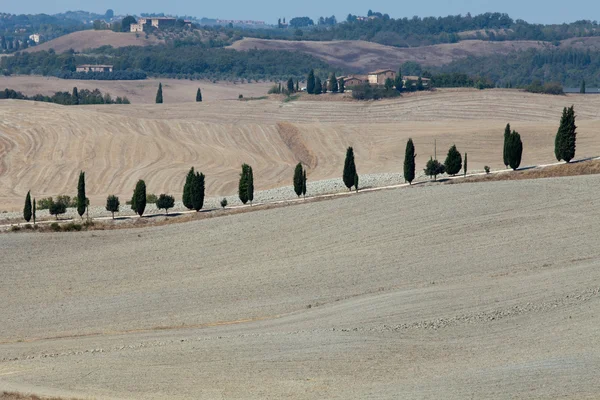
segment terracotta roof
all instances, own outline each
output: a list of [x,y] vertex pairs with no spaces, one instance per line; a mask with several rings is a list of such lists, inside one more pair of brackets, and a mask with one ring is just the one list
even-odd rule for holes
[[381,70],[372,71],[374,72],[369,72],[369,75],[378,75],[387,72],[394,72],[394,70],[390,69],[379,69]]

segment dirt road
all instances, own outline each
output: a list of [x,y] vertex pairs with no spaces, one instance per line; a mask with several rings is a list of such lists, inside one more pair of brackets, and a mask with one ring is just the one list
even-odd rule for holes
[[183,224],[137,230],[56,234],[5,235],[0,242],[0,302],[3,306],[0,328],[0,388],[116,399],[321,398],[595,398],[600,390],[600,348],[595,344],[600,333],[600,259],[595,231],[600,219],[597,196],[598,176],[461,185],[427,186],[369,193],[323,202]]

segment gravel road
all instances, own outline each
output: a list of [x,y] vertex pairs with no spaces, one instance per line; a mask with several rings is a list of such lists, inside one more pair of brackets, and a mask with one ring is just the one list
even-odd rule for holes
[[571,178],[428,186],[376,192],[326,201],[165,226],[112,231],[4,234],[1,239],[0,298],[2,321],[0,328],[0,389],[99,399],[259,399],[271,398],[386,399],[398,398],[433,399],[596,398],[600,392],[600,323],[600,258],[596,233],[600,220],[597,191],[600,175]]

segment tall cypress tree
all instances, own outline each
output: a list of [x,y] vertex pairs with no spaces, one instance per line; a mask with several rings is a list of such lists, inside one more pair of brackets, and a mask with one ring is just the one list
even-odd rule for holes
[[466,178],[467,170],[467,154],[466,152],[464,158],[463,170],[463,174]]
[[355,182],[356,170],[353,148],[349,146],[347,149],[343,173],[343,181],[346,186],[350,191]]
[[32,215],[32,204],[31,200],[30,191],[28,191],[25,201],[23,213],[23,216],[26,222],[30,222]]
[[576,131],[575,118],[576,118],[573,106],[567,108],[565,107],[562,114],[559,128],[555,140],[555,155],[558,161],[563,160],[568,163],[575,157],[576,143]]
[[320,95],[322,92],[322,83],[320,78],[318,77],[315,78],[315,83],[314,94],[316,95]]
[[338,81],[338,89],[339,93],[344,93],[345,91],[345,83],[343,78],[340,78]]
[[191,188],[191,194],[192,208],[197,212],[202,209],[205,195],[205,178],[204,174],[196,172],[193,178]]
[[199,87],[197,90],[196,98],[196,102],[202,102],[202,95],[201,90]]
[[238,188],[238,194],[240,201],[245,205],[248,201],[248,170],[249,166],[247,164],[243,164],[242,167],[242,171],[240,175],[239,183]]
[[504,135],[503,156],[503,162],[505,166],[505,168],[508,168],[509,163],[509,159],[507,147],[508,139],[511,133],[511,131],[510,124],[507,124],[505,128]]
[[339,88],[338,87],[338,80],[337,80],[335,72],[333,72],[329,80],[330,90],[333,93],[337,93]]
[[139,180],[136,185],[132,199],[132,209],[141,217],[145,211],[146,203],[146,185],[143,180]]
[[36,222],[36,200],[34,197],[33,202],[33,208],[32,215],[34,226]]
[[522,141],[519,133],[513,130],[509,137],[507,146],[508,150],[509,158],[509,166],[515,171],[520,165],[522,157],[523,147]]
[[412,139],[410,137],[406,146],[405,152],[404,167],[404,176],[405,180],[411,184],[415,177],[415,159],[416,157],[414,144]]
[[586,85],[585,80],[582,80],[580,88],[580,92],[581,94],[585,94],[586,92]]
[[298,197],[302,194],[304,177],[302,164],[298,163],[295,168],[293,179],[293,182],[294,190]]
[[305,198],[307,190],[307,180],[306,171],[304,168],[303,173],[303,177],[302,194],[304,198]]
[[307,93],[312,94],[314,94],[315,86],[315,79],[314,70],[311,69],[311,70],[308,75],[307,80]]
[[162,104],[163,102],[163,96],[162,87],[162,83],[159,83],[159,85],[156,96],[156,104]]
[[247,183],[248,181],[247,189],[247,193],[248,199],[252,206],[252,204],[254,197],[254,192],[253,175],[253,171],[251,166],[248,166],[248,176]]
[[191,167],[186,177],[186,180],[183,189],[182,201],[185,207],[191,210],[195,207],[193,207],[192,199],[191,195],[192,185],[195,175],[194,167]]
[[457,149],[455,145],[452,145],[448,152],[447,157],[444,164],[445,168],[447,174],[454,176],[461,170],[462,166],[462,157],[460,153]]
[[72,103],[75,105],[79,105],[78,87],[74,87],[72,93]]
[[292,94],[294,91],[294,82],[292,78],[289,78],[287,82],[287,86],[288,94]]
[[82,170],[80,172],[77,190],[77,211],[81,218],[85,212],[87,207],[87,201],[85,187],[85,174]]

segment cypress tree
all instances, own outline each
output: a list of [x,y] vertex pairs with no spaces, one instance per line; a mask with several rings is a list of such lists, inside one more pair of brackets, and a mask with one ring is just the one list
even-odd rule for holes
[[334,93],[337,93],[339,88],[338,85],[338,80],[337,80],[335,72],[333,74],[332,72],[330,79],[329,78],[330,91]]
[[404,176],[405,180],[411,184],[415,177],[415,159],[416,157],[414,143],[410,137],[406,146],[405,152],[404,167]]
[[454,176],[461,170],[462,166],[462,157],[460,153],[454,144],[449,150],[444,164],[446,172],[450,175]]
[[248,176],[247,183],[248,181],[247,190],[247,194],[251,206],[254,198],[254,192],[253,175],[253,171],[251,166],[248,166]]
[[23,216],[26,222],[30,222],[32,215],[32,204],[31,200],[30,191],[28,191],[25,201],[23,213]]
[[401,68],[399,68],[398,72],[395,78],[394,85],[397,91],[402,91],[403,85],[403,81]]
[[192,208],[197,212],[202,209],[205,195],[205,178],[204,174],[196,172],[193,178],[191,188],[191,194]]
[[585,94],[586,92],[586,85],[585,80],[582,80],[580,88],[580,92],[581,94]]
[[87,200],[85,190],[85,175],[83,171],[80,171],[77,192],[78,193],[77,198],[77,211],[81,218],[85,212],[87,207]]
[[295,92],[299,92],[300,90],[299,84],[299,80],[296,80]]
[[523,145],[519,133],[513,130],[509,137],[508,141],[509,165],[514,171],[519,167],[521,162],[523,149]]
[[287,82],[287,86],[288,94],[292,94],[294,91],[294,83],[292,78],[289,78]]
[[194,167],[191,167],[186,177],[186,180],[183,189],[182,201],[185,207],[191,210],[191,209],[195,208],[193,206],[191,194],[192,187],[192,183],[194,179],[195,175]]
[[132,209],[141,217],[145,211],[146,203],[146,185],[143,180],[139,180],[136,185],[133,196],[132,201]]
[[159,85],[156,96],[156,104],[162,104],[163,102],[162,84],[163,83],[159,83]]
[[354,185],[356,192],[358,192],[359,178],[358,174],[355,174],[354,179]]
[[305,198],[307,190],[307,183],[306,170],[303,170],[303,177],[302,194],[304,198]]
[[319,95],[321,94],[323,90],[322,85],[321,79],[318,77],[316,77],[315,80],[315,85],[314,94]]
[[463,170],[463,174],[466,178],[467,170],[467,154],[466,152],[464,158]]
[[308,75],[307,80],[307,93],[312,94],[314,94],[315,86],[315,81],[314,70],[311,69],[311,70]]
[[199,87],[197,90],[196,98],[196,102],[202,102],[202,95],[201,90]]
[[76,87],[73,88],[72,97],[72,103],[75,105],[79,105],[79,103],[78,88]]
[[302,193],[303,187],[304,181],[303,183],[304,177],[302,163],[298,163],[295,168],[294,174],[293,181],[294,190],[299,198]]
[[349,146],[347,149],[343,173],[343,181],[346,186],[350,191],[355,182],[356,169],[354,157],[353,148]]
[[36,222],[36,200],[34,197],[33,202],[33,208],[32,215],[34,226]]
[[248,201],[248,170],[249,166],[247,164],[243,164],[238,187],[238,194],[240,201],[245,205]]
[[565,106],[562,114],[559,128],[555,140],[555,155],[558,161],[563,160],[568,163],[575,157],[576,143],[576,131],[575,118],[576,118],[573,105],[567,109]]
[[343,78],[340,78],[338,81],[338,89],[339,93],[344,93],[345,91],[345,83]]
[[505,168],[508,168],[509,162],[508,150],[507,149],[508,139],[511,133],[511,131],[510,124],[507,124],[505,128],[504,135],[503,156],[503,162],[505,166]]

